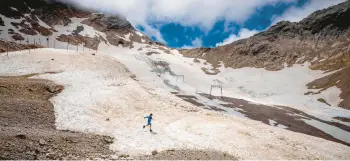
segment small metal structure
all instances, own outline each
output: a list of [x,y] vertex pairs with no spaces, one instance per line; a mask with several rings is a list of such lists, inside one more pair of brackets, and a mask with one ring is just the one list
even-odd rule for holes
[[222,93],[222,85],[211,85],[210,90],[210,98],[212,96],[212,92],[213,88],[219,88],[221,91],[221,98],[223,96]]

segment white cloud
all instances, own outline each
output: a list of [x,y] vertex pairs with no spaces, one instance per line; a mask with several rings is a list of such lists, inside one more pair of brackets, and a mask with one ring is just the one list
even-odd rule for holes
[[285,20],[293,22],[297,22],[305,18],[312,13],[317,10],[323,9],[333,5],[335,5],[345,1],[346,0],[312,0],[300,8],[294,7],[296,6],[291,7],[284,12],[281,16],[275,17],[272,18],[272,25],[276,24],[278,22]]
[[274,4],[278,2],[294,2],[298,0],[249,0],[245,1],[237,0],[129,0],[125,1],[107,0],[60,0],[66,2],[73,3],[80,6],[114,14],[118,13],[127,17],[130,22],[137,24],[142,24],[146,22],[166,22],[170,21],[184,25],[196,25],[210,29],[217,20],[224,19],[229,21],[244,22],[251,15],[255,12],[256,8],[269,4]]
[[158,41],[162,43],[166,44],[166,42],[163,38],[159,30],[156,29],[152,27],[147,24],[143,25],[144,29],[144,33],[147,35],[155,37],[157,40]]
[[172,22],[180,24],[184,26],[198,26],[204,31],[209,31],[218,20],[224,20],[232,22],[242,23],[250,17],[255,12],[257,8],[270,4],[272,5],[278,2],[294,2],[298,0],[248,0],[244,1],[240,0],[122,0],[67,0],[61,0],[61,1],[74,4],[86,8],[113,14],[119,14],[124,16],[135,26],[139,25],[148,26],[149,32],[157,35],[148,35],[151,36],[159,37],[158,33],[154,32],[148,24],[153,24],[156,22],[167,23]]
[[241,29],[237,35],[233,34],[231,35],[222,42],[221,43],[217,43],[216,46],[216,47],[226,45],[238,40],[250,37],[259,32],[260,31],[255,30],[251,30],[244,28],[242,29]]
[[191,43],[191,45],[185,45],[180,48],[184,49],[189,49],[202,47],[202,40],[199,38],[194,39]]
[[[135,26],[141,25],[141,26],[145,27],[145,32],[148,36],[152,36],[156,37],[158,41],[165,42],[159,31],[159,27],[153,27],[148,24],[166,24],[171,22],[183,25],[184,26],[196,26],[201,28],[205,32],[210,31],[215,23],[219,20],[224,20],[227,22],[235,22],[242,25],[251,15],[255,13],[257,8],[267,5],[273,5],[279,2],[288,2],[295,3],[297,0],[227,0],[61,0],[61,1],[74,4],[84,8],[93,9],[97,11],[113,14],[119,14],[124,16]],[[281,20],[285,20],[298,21],[305,17],[309,14],[318,9],[325,8],[333,4],[336,4],[345,0],[312,0],[309,3],[301,8],[291,7],[281,16],[273,18],[273,22],[275,23]],[[231,30],[226,26],[225,31]]]

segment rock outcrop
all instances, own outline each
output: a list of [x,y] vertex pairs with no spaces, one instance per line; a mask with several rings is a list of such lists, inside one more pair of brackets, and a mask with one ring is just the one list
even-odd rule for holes
[[[121,45],[125,47],[132,47],[132,42],[147,43],[153,43],[151,39],[136,30],[126,18],[116,15],[111,16],[103,14],[95,14],[91,12],[76,8],[77,7],[67,4],[65,4],[55,0],[39,0],[35,1],[25,0],[14,0],[12,1],[4,1],[0,2],[0,14],[8,18],[18,20],[10,23],[21,33],[27,35],[36,36],[34,35],[50,36],[57,32],[54,27],[59,25],[66,26],[73,23],[71,18],[82,18],[86,19],[81,23],[91,26],[96,30],[100,31],[107,35],[105,39],[101,34],[94,37],[78,34],[85,29],[83,28],[78,28],[70,33],[65,33],[56,37],[57,41],[69,42],[73,42],[73,45],[80,45],[84,44],[84,46],[93,49],[97,49],[99,42],[105,42],[116,46]],[[18,33],[12,31],[11,36],[14,40],[23,40],[24,38]],[[0,26],[4,26],[4,21],[0,18]],[[1,32],[7,32],[5,31],[0,31]]]

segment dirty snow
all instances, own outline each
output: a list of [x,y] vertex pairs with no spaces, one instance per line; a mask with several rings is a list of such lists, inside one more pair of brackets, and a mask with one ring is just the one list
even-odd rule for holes
[[36,16],[36,17],[38,20],[39,25],[48,29],[49,29],[52,27],[48,25]]
[[[179,54],[177,50],[172,50],[173,54],[167,54],[161,50],[146,48],[144,46],[144,50],[135,54],[146,57],[152,61],[163,60],[170,64],[171,71],[178,75],[185,75],[185,83],[170,81],[180,88],[180,92],[189,95],[194,95],[199,92],[209,93],[211,85],[223,85],[223,96],[232,97],[249,101],[257,104],[274,105],[280,105],[295,108],[309,114],[325,120],[332,121],[335,116],[350,117],[350,111],[335,106],[342,100],[339,96],[341,91],[337,87],[333,87],[319,94],[311,95],[303,95],[307,92],[312,90],[307,89],[306,84],[326,75],[322,71],[312,70],[308,69],[309,63],[297,64],[279,71],[268,71],[264,69],[252,68],[244,68],[238,69],[226,68],[222,65],[219,69],[220,73],[216,75],[208,75],[203,72],[202,68],[210,69],[213,67],[209,64],[204,64],[205,61],[200,59],[200,63],[194,63],[192,58],[186,58]],[[316,100],[319,98],[323,98],[333,106],[329,106]],[[156,51],[162,54],[154,54],[148,57],[144,54],[150,51]],[[212,94],[218,96],[222,95],[220,90],[214,90]],[[126,62],[126,66],[131,67],[132,64]],[[140,72],[138,69],[132,72]],[[341,122],[345,125],[350,123]],[[144,72],[148,72],[144,68]],[[124,63],[122,59],[120,61]]]
[[[152,150],[181,149],[187,148],[191,149],[216,150],[225,152],[243,159],[349,159],[350,147],[318,138],[273,127],[248,119],[199,109],[171,94],[162,87],[156,87],[148,82],[140,80],[136,81],[131,78],[125,67],[109,55],[99,55],[93,56],[87,53],[82,54],[72,51],[49,49],[39,49],[29,55],[26,51],[11,52],[9,57],[0,54],[0,75],[17,75],[43,72],[48,71],[63,71],[56,74],[43,74],[32,78],[48,79],[65,86],[64,91],[51,99],[55,109],[57,128],[109,135],[115,137],[116,141],[111,145],[111,149],[128,154],[150,154]],[[150,112],[154,113],[154,134],[141,128],[145,121],[142,117]],[[114,54],[122,60],[125,49],[115,47]],[[123,58],[127,62],[132,60],[127,57]],[[147,67],[141,61],[139,65]],[[154,73],[149,72],[149,76]],[[111,120],[106,121],[107,117]]]
[[[124,64],[141,80],[151,86],[165,88],[172,92],[176,91],[183,95],[189,95],[196,96],[199,102],[205,104],[209,104],[214,101],[202,99],[197,93],[209,93],[211,85],[223,85],[223,95],[229,97],[247,100],[255,104],[263,104],[272,106],[279,105],[295,108],[308,114],[327,121],[333,121],[350,126],[350,123],[336,120],[332,118],[338,116],[350,118],[350,111],[340,108],[336,106],[341,100],[339,96],[340,92],[339,88],[333,87],[316,95],[303,95],[308,91],[313,91],[306,88],[306,84],[316,79],[326,75],[321,71],[309,70],[309,63],[299,64],[284,69],[280,71],[266,71],[265,69],[249,68],[236,69],[226,68],[221,64],[219,75],[208,75],[203,72],[201,68],[212,69],[212,64],[204,64],[205,60],[199,59],[200,63],[193,62],[193,58],[183,58],[176,50],[172,50],[173,54],[167,54],[163,51],[152,47],[146,47],[145,45],[134,43],[136,49],[143,47],[142,51],[110,47],[106,45],[101,45],[100,50],[104,51],[117,59]],[[166,73],[161,74],[159,80],[154,70],[158,68],[150,64],[157,61],[164,61],[170,64],[170,70],[174,75],[170,75]],[[224,110],[228,113],[235,116],[244,117],[239,111],[239,109],[228,109],[216,104],[214,105]],[[319,98],[323,98],[333,106],[329,106],[316,100]],[[213,89],[212,94],[218,96],[222,95],[220,89]],[[184,75],[185,81],[178,81],[176,75]],[[153,54],[147,57],[146,53],[151,51],[158,52],[162,54]],[[166,82],[172,86],[177,88],[175,89],[168,88],[163,82]],[[124,54],[115,54],[114,50],[122,50]],[[288,128],[280,123],[277,127],[284,128]],[[334,131],[328,131],[331,135]]]

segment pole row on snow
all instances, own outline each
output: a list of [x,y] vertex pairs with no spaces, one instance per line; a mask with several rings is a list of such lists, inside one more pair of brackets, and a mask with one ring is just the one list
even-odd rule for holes
[[[28,46],[28,52],[31,53],[31,45],[35,45],[35,47],[33,49],[34,51],[36,46],[41,46],[47,48],[52,48],[56,49],[57,47],[57,37],[52,36],[48,36],[44,39],[43,39],[39,37],[31,37],[23,38],[19,40],[14,40],[15,43],[26,45]],[[67,51],[71,49],[75,49],[72,47],[76,46],[76,52],[82,51],[85,52],[85,47],[87,43],[88,42],[84,39],[82,44],[73,44],[70,39],[67,39],[66,44]],[[1,39],[1,40],[5,42],[6,47],[6,51],[7,55],[8,56],[12,41]],[[98,51],[97,49],[93,49],[93,50],[96,54]],[[91,48],[88,48],[90,53],[91,49]],[[80,45],[82,45],[82,48],[79,48]],[[60,42],[61,44],[63,43],[64,45],[64,42]]]

